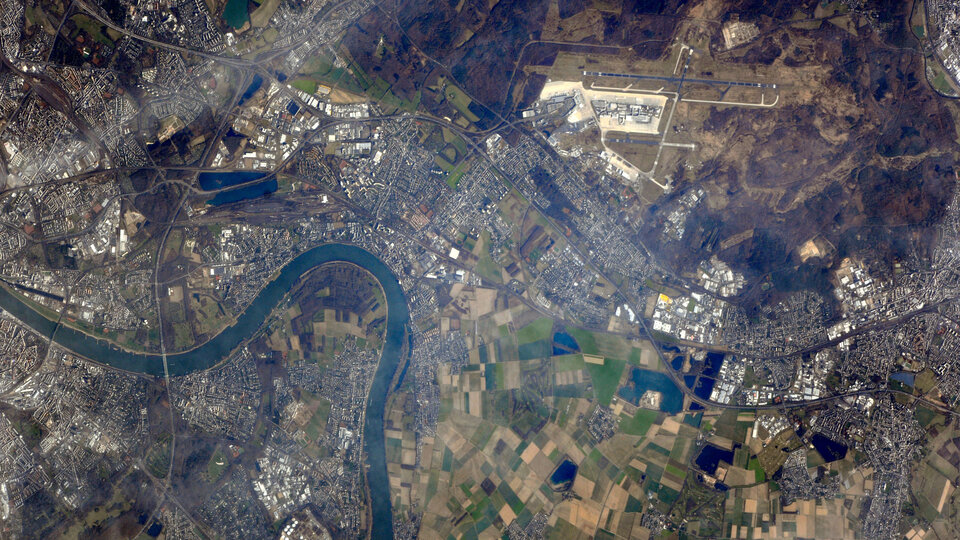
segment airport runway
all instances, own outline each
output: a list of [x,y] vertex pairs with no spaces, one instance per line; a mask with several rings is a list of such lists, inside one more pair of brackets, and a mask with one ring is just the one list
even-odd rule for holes
[[758,88],[776,88],[777,84],[717,80],[682,77],[675,77],[631,74],[590,71],[583,71],[583,76],[611,77],[644,80],[654,80],[670,82],[685,82],[700,83],[724,86],[736,86]]

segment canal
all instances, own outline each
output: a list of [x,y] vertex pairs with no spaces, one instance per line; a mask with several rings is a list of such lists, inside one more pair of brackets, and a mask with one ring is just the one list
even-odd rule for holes
[[[213,367],[225,359],[231,351],[257,331],[275,307],[303,274],[318,266],[332,262],[350,262],[367,270],[379,281],[385,295],[388,311],[387,325],[381,356],[368,397],[363,432],[372,519],[372,538],[392,538],[393,534],[389,480],[386,467],[383,416],[390,383],[398,366],[403,348],[409,313],[403,290],[391,270],[373,254],[358,247],[341,244],[325,244],[302,253],[281,269],[277,277],[262,289],[234,325],[228,327],[215,337],[195,349],[181,353],[166,355],[170,376],[183,375]],[[0,288],[0,307],[41,334],[79,355],[116,368],[156,376],[163,376],[163,362],[159,355],[124,351],[107,341],[98,339],[48,319],[5,289]]]

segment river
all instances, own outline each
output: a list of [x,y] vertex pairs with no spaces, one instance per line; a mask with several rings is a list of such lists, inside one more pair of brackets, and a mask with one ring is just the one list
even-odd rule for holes
[[[256,332],[278,303],[303,274],[320,265],[331,262],[350,262],[367,270],[378,280],[384,292],[388,310],[387,326],[381,356],[368,397],[363,432],[372,519],[371,538],[393,538],[390,491],[386,465],[383,419],[389,387],[402,355],[406,328],[409,318],[408,306],[402,288],[391,270],[374,255],[358,247],[341,244],[325,244],[302,253],[281,269],[279,275],[265,286],[233,325],[226,328],[217,336],[192,351],[166,355],[170,376],[182,375],[210,368],[224,360],[230,352]],[[163,363],[160,355],[124,351],[107,341],[98,339],[48,319],[5,289],[0,288],[0,307],[41,334],[79,355],[116,368],[157,376],[163,376]]]

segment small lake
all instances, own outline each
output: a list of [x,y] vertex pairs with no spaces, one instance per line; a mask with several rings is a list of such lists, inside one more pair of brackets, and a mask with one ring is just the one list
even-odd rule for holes
[[241,28],[249,19],[247,4],[247,0],[228,0],[223,12],[222,17],[232,28],[237,29]]
[[245,101],[251,98],[260,88],[263,82],[262,76],[255,74],[250,84],[242,95],[240,100],[238,102],[238,106],[242,105]]
[[819,433],[815,433],[811,439],[812,444],[820,455],[822,456],[826,463],[829,463],[840,460],[846,457],[848,447],[841,443],[835,441]]
[[666,374],[632,366],[630,375],[629,384],[619,389],[617,395],[637,405],[645,392],[649,390],[660,392],[663,396],[660,405],[660,410],[672,415],[680,412],[683,407],[683,395],[680,390]]
[[915,374],[913,373],[901,371],[890,375],[890,378],[908,386],[913,387],[915,382]]
[[705,377],[700,377],[696,385],[693,389],[694,393],[699,397],[706,400],[710,399],[716,381],[713,379]]
[[734,451],[730,450],[726,450],[711,444],[706,444],[695,460],[696,465],[707,474],[714,475],[721,461],[732,465],[734,455]]
[[556,332],[553,336],[553,355],[557,356],[580,352],[579,346],[576,340],[569,334],[565,332]]
[[226,171],[224,172],[206,172],[198,174],[198,181],[201,188],[208,191],[220,189],[256,180],[265,177],[266,173],[250,171]]
[[679,371],[683,368],[684,355],[676,355],[671,362],[671,366],[675,371]]
[[703,371],[703,375],[713,378],[717,378],[724,361],[724,353],[708,352],[706,356],[705,366]]
[[578,466],[569,459],[566,459],[559,464],[552,474],[549,480],[552,488],[556,491],[563,491],[569,489],[573,482],[578,471]]
[[243,200],[258,198],[277,191],[279,186],[277,180],[274,178],[266,181],[253,184],[232,190],[217,193],[215,197],[207,201],[210,205],[217,206],[237,202]]

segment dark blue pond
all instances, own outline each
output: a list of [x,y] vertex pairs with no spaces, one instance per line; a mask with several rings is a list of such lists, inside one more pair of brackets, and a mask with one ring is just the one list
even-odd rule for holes
[[819,433],[815,433],[811,439],[813,445],[827,463],[837,461],[843,459],[846,455],[848,449],[846,445],[835,441]]
[[146,532],[147,535],[154,538],[158,537],[163,527],[160,522],[154,521],[151,525]]
[[263,82],[262,76],[255,74],[250,84],[242,95],[238,103],[238,106],[242,105],[245,101],[251,98],[260,88]]
[[564,490],[569,488],[577,474],[578,470],[578,466],[568,459],[565,459],[554,471],[549,480],[555,490]]
[[724,354],[713,352],[707,352],[703,375],[714,378],[718,377],[722,365],[724,360]]
[[208,191],[219,189],[256,180],[264,177],[266,174],[261,172],[247,171],[227,171],[212,173],[208,172],[198,174],[198,180],[201,188]]
[[890,378],[897,381],[909,386],[913,387],[915,379],[915,374],[908,372],[898,372],[891,375]]
[[276,179],[272,179],[266,181],[254,184],[233,190],[221,192],[207,202],[213,206],[217,206],[232,203],[243,200],[258,198],[278,190],[278,183]]
[[553,354],[555,356],[580,352],[579,346],[576,340],[569,334],[565,332],[556,332],[553,336]]
[[618,395],[636,405],[647,390],[660,391],[662,395],[660,410],[669,414],[676,414],[682,410],[683,404],[683,394],[666,374],[654,371],[632,367],[628,385],[618,389]]
[[709,399],[716,381],[713,379],[704,377],[700,377],[695,388],[693,388],[695,395],[703,399]]
[[734,455],[734,451],[726,450],[711,444],[707,444],[696,458],[695,462],[698,467],[705,472],[711,475],[715,474],[717,468],[721,461],[732,465]]
[[676,371],[680,371],[683,365],[684,357],[683,355],[676,355],[671,362],[671,367]]
[[223,10],[222,17],[232,28],[237,29],[243,27],[245,23],[249,21],[249,15],[246,0],[228,0]]

